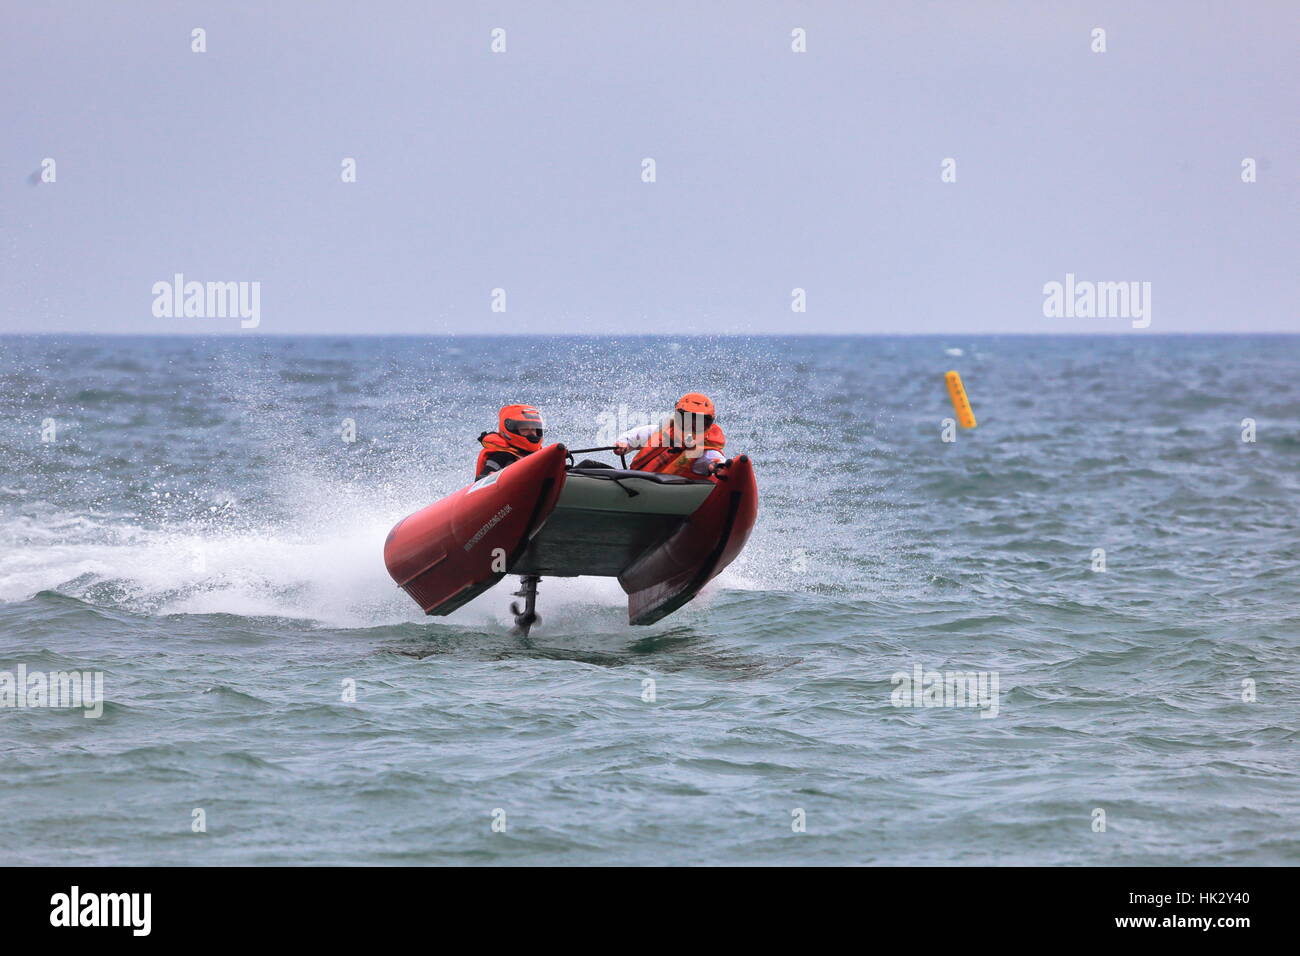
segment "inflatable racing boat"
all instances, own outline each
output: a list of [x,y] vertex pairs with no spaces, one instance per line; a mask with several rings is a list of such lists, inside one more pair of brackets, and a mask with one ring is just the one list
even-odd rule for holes
[[542,576],[616,576],[628,597],[628,615],[631,625],[652,624],[686,604],[743,549],[757,514],[757,491],[751,463],[745,455],[731,460],[714,478],[702,479],[605,467],[570,467],[571,457],[563,445],[552,445],[480,480],[403,519],[390,531],[383,552],[389,574],[429,615],[446,615],[473,600],[508,574],[521,575],[523,606],[512,604],[517,626],[524,635],[539,619],[535,609],[537,585]]

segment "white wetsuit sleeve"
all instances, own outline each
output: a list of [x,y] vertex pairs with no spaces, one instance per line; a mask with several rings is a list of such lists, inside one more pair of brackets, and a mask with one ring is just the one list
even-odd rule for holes
[[645,444],[658,429],[653,425],[645,425],[630,429],[615,439],[615,443],[625,442],[632,448],[643,448]]
[[724,455],[716,449],[707,449],[692,463],[692,471],[698,474],[708,474],[710,463],[720,463],[726,460]]

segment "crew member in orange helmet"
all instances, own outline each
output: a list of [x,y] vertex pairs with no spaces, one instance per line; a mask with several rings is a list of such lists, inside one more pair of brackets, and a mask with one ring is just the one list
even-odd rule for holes
[[483,448],[478,456],[475,468],[475,476],[477,480],[499,471],[518,460],[541,449],[544,430],[544,423],[541,413],[532,405],[512,404],[501,407],[498,417],[498,431],[481,433],[478,439]]
[[640,449],[629,467],[634,470],[698,477],[710,476],[726,463],[722,451],[726,441],[722,429],[715,423],[715,406],[708,397],[700,393],[688,393],[678,401],[672,414],[659,426],[649,425],[632,429],[617,438],[613,447],[617,454],[625,454],[632,449]]

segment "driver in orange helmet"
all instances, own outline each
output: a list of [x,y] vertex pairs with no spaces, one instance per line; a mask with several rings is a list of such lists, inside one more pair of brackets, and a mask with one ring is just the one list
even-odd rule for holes
[[715,408],[711,399],[701,393],[687,393],[677,402],[671,415],[660,426],[648,425],[630,430],[615,440],[614,452],[625,455],[630,449],[639,449],[629,469],[704,478],[713,474],[727,461],[722,453],[726,440],[721,428],[715,423]]
[[541,449],[544,430],[544,422],[540,411],[531,405],[512,404],[501,407],[498,417],[498,431],[481,433],[478,439],[483,448],[478,457],[475,468],[475,480],[480,479],[499,471],[518,460]]

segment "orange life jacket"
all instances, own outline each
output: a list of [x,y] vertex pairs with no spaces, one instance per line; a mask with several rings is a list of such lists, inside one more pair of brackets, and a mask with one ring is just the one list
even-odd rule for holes
[[[694,476],[693,466],[700,454],[689,454],[695,449],[689,449],[677,443],[672,421],[663,426],[650,437],[631,462],[629,469],[660,473]],[[701,453],[705,450],[722,450],[725,446],[725,435],[716,423],[708,428],[703,437]]]
[[483,474],[488,455],[493,453],[504,452],[518,459],[525,456],[524,452],[511,446],[506,439],[496,432],[485,432],[480,435],[478,440],[483,447],[478,456],[475,467],[475,475],[476,479]]

